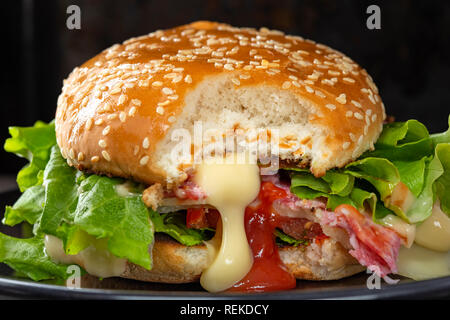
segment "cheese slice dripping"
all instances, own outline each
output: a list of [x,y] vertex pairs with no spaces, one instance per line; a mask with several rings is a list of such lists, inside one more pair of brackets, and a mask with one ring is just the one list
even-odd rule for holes
[[44,241],[46,254],[56,263],[71,264],[75,263],[81,266],[90,274],[102,278],[119,276],[126,270],[126,260],[113,256],[107,249],[107,239],[97,239],[91,237],[92,244],[77,254],[75,255],[68,255],[64,252],[62,240],[56,237],[50,235],[46,235]]
[[398,262],[398,274],[417,280],[421,280],[450,275],[450,219],[441,209],[438,201],[434,204],[431,216],[421,224],[417,226],[415,241],[411,248],[401,248],[399,253]]
[[450,251],[450,219],[441,209],[439,201],[436,201],[433,207],[432,213],[430,217],[417,227],[415,242],[426,248],[437,251],[446,252]]
[[246,236],[244,222],[245,207],[257,197],[260,187],[260,180],[259,169],[257,165],[236,160],[237,156],[233,154],[223,158],[210,159],[200,164],[196,170],[195,181],[207,194],[206,202],[215,207],[221,214],[221,229],[219,225],[215,237],[207,243],[210,265],[202,274],[200,281],[202,287],[211,292],[219,292],[228,289],[245,276],[251,269],[253,262],[253,255]]

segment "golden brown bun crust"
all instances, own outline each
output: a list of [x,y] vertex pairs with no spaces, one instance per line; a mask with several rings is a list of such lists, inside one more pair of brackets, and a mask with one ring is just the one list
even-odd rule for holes
[[[172,283],[184,283],[195,282],[199,280],[201,274],[207,265],[207,248],[203,245],[193,246],[189,247],[180,244],[166,236],[159,235],[152,252],[154,265],[150,271],[128,262],[126,270],[121,277],[143,281],[151,282]],[[283,247],[279,248],[280,257],[288,269],[297,279],[314,280],[332,280],[339,279],[353,275],[365,269],[337,242],[331,239],[327,239],[320,244],[313,244],[305,248],[295,247]]]
[[185,107],[185,97],[204,80],[213,76],[234,75],[236,88],[243,88],[247,86],[267,86],[288,91],[294,95],[313,104],[316,111],[309,116],[308,123],[324,125],[331,131],[324,142],[332,160],[339,154],[340,160],[329,164],[311,165],[311,170],[318,176],[323,175],[326,170],[337,165],[342,166],[372,146],[380,134],[385,116],[384,108],[376,87],[367,72],[346,56],[328,47],[303,38],[265,29],[235,28],[228,25],[212,22],[196,22],[191,24],[153,33],[126,41],[122,44],[112,46],[74,70],[65,81],[56,112],[56,129],[57,141],[63,155],[69,163],[81,169],[138,180],[148,184],[157,182],[164,183],[168,173],[155,163],[155,157],[158,145],[169,131]]

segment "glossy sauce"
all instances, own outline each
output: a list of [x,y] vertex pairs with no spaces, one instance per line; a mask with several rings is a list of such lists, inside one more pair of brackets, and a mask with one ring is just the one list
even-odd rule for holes
[[296,287],[296,279],[287,269],[281,260],[275,241],[274,232],[275,228],[279,225],[280,219],[274,212],[272,205],[273,201],[286,197],[287,195],[285,191],[269,182],[263,182],[261,188],[256,206],[247,206],[245,214],[245,228],[248,240],[253,253],[254,262],[251,270],[244,278],[228,290],[231,291],[263,292],[290,289]]

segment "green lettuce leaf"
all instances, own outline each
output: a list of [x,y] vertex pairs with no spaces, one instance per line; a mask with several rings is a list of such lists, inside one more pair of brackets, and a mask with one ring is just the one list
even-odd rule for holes
[[155,232],[159,232],[164,233],[170,236],[175,239],[182,244],[190,246],[201,244],[206,240],[210,239],[212,235],[209,230],[203,229],[195,229],[187,228],[185,221],[182,214],[178,213],[169,213],[161,214],[157,212],[150,209],[150,217],[154,224]]
[[440,133],[432,134],[430,137],[433,143],[434,147],[435,147],[440,143],[450,143],[450,116],[449,114],[448,123],[449,126],[448,130],[442,133]]
[[51,279],[66,279],[71,275],[67,273],[67,265],[57,264],[51,261],[49,257],[45,254],[44,247],[44,241],[42,237],[38,237],[23,239],[11,237],[0,233],[0,262],[5,263],[18,272],[27,276],[36,281]]
[[432,160],[427,163],[425,170],[425,175],[424,186],[422,191],[416,199],[410,208],[406,211],[406,217],[407,221],[411,223],[415,223],[423,221],[430,216],[432,212],[432,208],[436,198],[433,191],[433,185],[437,178],[439,178],[443,173],[443,168],[438,156],[435,156]]
[[79,227],[89,234],[98,238],[108,238],[108,250],[116,256],[121,258],[125,258],[134,263],[142,266],[147,269],[151,269],[151,258],[149,252],[149,247],[153,240],[153,234],[154,230],[152,222],[149,218],[149,211],[143,202],[140,195],[131,194],[125,197],[119,195],[116,190],[116,185],[123,183],[123,179],[114,179],[102,176],[92,175],[82,181],[79,187],[79,198],[74,214],[73,224]]
[[374,186],[381,196],[381,200],[383,200],[391,194],[396,185],[400,180],[400,176],[398,170],[389,160],[380,158],[366,158],[351,163],[346,166],[344,172],[349,174],[357,178],[365,180]]
[[428,130],[426,128],[423,124],[416,120],[409,120],[405,122],[396,122],[385,125],[381,134],[375,145],[375,150],[367,152],[363,157],[371,157],[384,158],[393,161],[399,160],[400,161],[410,161],[419,160],[433,153],[433,144],[429,136]]
[[19,156],[27,159],[31,162],[21,170],[20,170],[17,177],[17,181],[19,188],[22,192],[28,188],[33,186],[42,184],[43,175],[43,171],[49,159],[51,147],[56,144],[55,129],[53,122],[47,124],[38,120],[33,127],[10,127],[9,130],[11,137],[5,141],[4,149],[9,152],[14,153]]
[[6,206],[4,217],[2,223],[11,226],[13,226],[24,221],[28,222],[29,224],[33,224],[37,221],[41,214],[44,206],[45,196],[45,188],[41,185],[36,185],[25,190],[25,191],[16,202],[13,206]]
[[[436,147],[436,157],[439,161],[441,165],[443,171],[441,176],[434,182],[434,189],[439,200],[441,208],[443,212],[450,216],[450,143],[439,143]],[[450,134],[448,138],[450,141]]]
[[99,238],[108,238],[108,250],[117,257],[124,258],[147,269],[151,269],[151,258],[148,250],[153,240],[153,227],[148,210],[143,202],[139,193],[122,196],[116,192],[116,185],[124,183],[124,180],[94,175],[87,175],[69,166],[61,154],[56,144],[51,149],[49,158],[43,172],[43,184],[28,188],[14,206],[6,209],[5,222],[11,225],[24,221],[34,223],[34,234],[41,236],[45,234],[53,235],[63,240],[65,253],[70,254],[76,254],[88,246],[88,238],[84,234]]
[[275,229],[274,234],[276,236],[276,240],[278,244],[285,245],[287,244],[288,245],[296,247],[296,246],[303,245],[307,245],[309,244],[308,240],[301,239],[301,240],[296,239],[288,235],[282,231],[278,229]]
[[61,155],[58,146],[52,146],[50,158],[44,171],[45,201],[43,211],[35,226],[36,233],[50,234],[59,237],[58,229],[62,221],[70,222],[73,218],[72,213],[76,208],[78,197],[78,186],[76,183],[77,170],[69,166]]

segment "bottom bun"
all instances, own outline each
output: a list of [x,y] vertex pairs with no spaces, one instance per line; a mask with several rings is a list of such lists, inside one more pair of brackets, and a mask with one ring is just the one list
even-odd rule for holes
[[[166,283],[186,283],[199,281],[200,276],[207,266],[207,250],[205,245],[187,246],[180,244],[167,236],[158,234],[152,251],[153,259],[153,266],[151,270],[147,270],[141,267],[131,263],[127,263],[126,269],[121,277],[140,281]],[[335,280],[350,276],[363,271],[365,268],[358,263],[339,242],[331,239],[327,239],[318,243],[313,243],[306,247],[290,247],[292,246],[279,247],[279,251],[281,259],[288,269],[297,279],[314,280]]]

